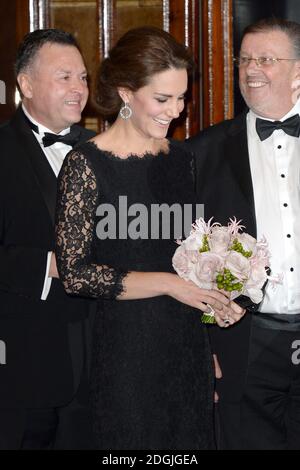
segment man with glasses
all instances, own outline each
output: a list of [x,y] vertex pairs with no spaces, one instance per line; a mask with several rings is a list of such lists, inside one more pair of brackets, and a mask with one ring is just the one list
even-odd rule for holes
[[300,101],[294,100],[292,85],[300,78],[300,24],[272,17],[247,27],[244,32],[239,56],[235,61],[239,69],[240,90],[249,109],[240,116],[207,129],[187,142],[196,157],[198,201],[205,204],[205,219],[213,218],[224,225],[233,215],[246,226],[246,231],[257,238],[266,236],[271,254],[271,273],[282,275],[282,283],[273,287],[270,282],[266,287],[264,300],[258,308],[259,312],[250,312],[234,327],[226,329],[211,328],[212,346],[220,366],[217,388],[219,399],[217,406],[217,441],[220,449],[300,449],[300,365],[294,360],[296,347],[300,338],[300,119]]

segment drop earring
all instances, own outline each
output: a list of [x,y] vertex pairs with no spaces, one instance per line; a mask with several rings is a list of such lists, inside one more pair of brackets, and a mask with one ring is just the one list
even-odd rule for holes
[[132,110],[127,102],[124,102],[124,104],[120,109],[119,113],[122,119],[126,120],[130,118],[132,115]]

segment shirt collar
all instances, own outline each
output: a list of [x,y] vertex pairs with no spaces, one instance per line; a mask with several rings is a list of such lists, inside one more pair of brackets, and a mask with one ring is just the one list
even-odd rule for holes
[[[250,109],[247,115],[247,122],[249,131],[251,136],[255,136],[259,139],[258,135],[257,134],[255,124],[256,126],[256,119],[258,118],[270,121],[275,121],[275,119],[272,119],[260,116]],[[280,121],[283,121],[295,115],[295,114],[299,114],[300,116],[300,98],[287,114],[280,119]]]
[[[52,133],[53,135],[53,131],[52,131],[41,124],[34,119],[26,109],[23,103],[22,104],[22,108],[24,113],[31,122],[37,126],[38,126],[39,130],[39,134],[33,131],[36,136],[38,136],[39,140],[41,141],[45,133]],[[65,135],[69,133],[70,131],[70,127],[68,127],[68,128],[61,131],[62,132],[57,133],[57,135]]]

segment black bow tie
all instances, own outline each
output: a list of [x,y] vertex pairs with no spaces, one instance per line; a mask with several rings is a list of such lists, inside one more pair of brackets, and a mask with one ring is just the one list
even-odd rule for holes
[[280,121],[271,121],[265,120],[258,118],[256,120],[256,130],[261,142],[271,136],[274,130],[281,129],[287,134],[294,137],[299,137],[300,133],[300,117],[298,113],[282,122]]
[[60,142],[73,147],[79,142],[81,133],[80,129],[76,128],[71,128],[70,132],[67,134],[63,135],[59,135],[52,133],[45,133],[43,139],[42,137],[43,146],[46,147],[50,146],[57,142]]
[[[80,141],[81,129],[72,127],[69,133],[64,135],[60,135],[53,133],[45,133],[42,139],[43,145],[44,147],[48,147],[52,145],[57,142],[61,142],[67,145],[74,147]],[[38,126],[35,124],[23,113],[25,119],[33,131],[40,135]]]

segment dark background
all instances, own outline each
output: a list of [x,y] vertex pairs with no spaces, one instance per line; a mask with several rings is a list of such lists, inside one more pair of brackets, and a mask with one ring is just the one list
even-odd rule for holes
[[[15,87],[13,63],[15,56],[17,44],[16,43],[16,5],[15,0],[0,0],[0,17],[1,21],[0,32],[0,80],[4,81],[6,85],[6,96],[14,96],[14,91]],[[0,104],[0,122],[4,121],[10,117],[14,108]]]

